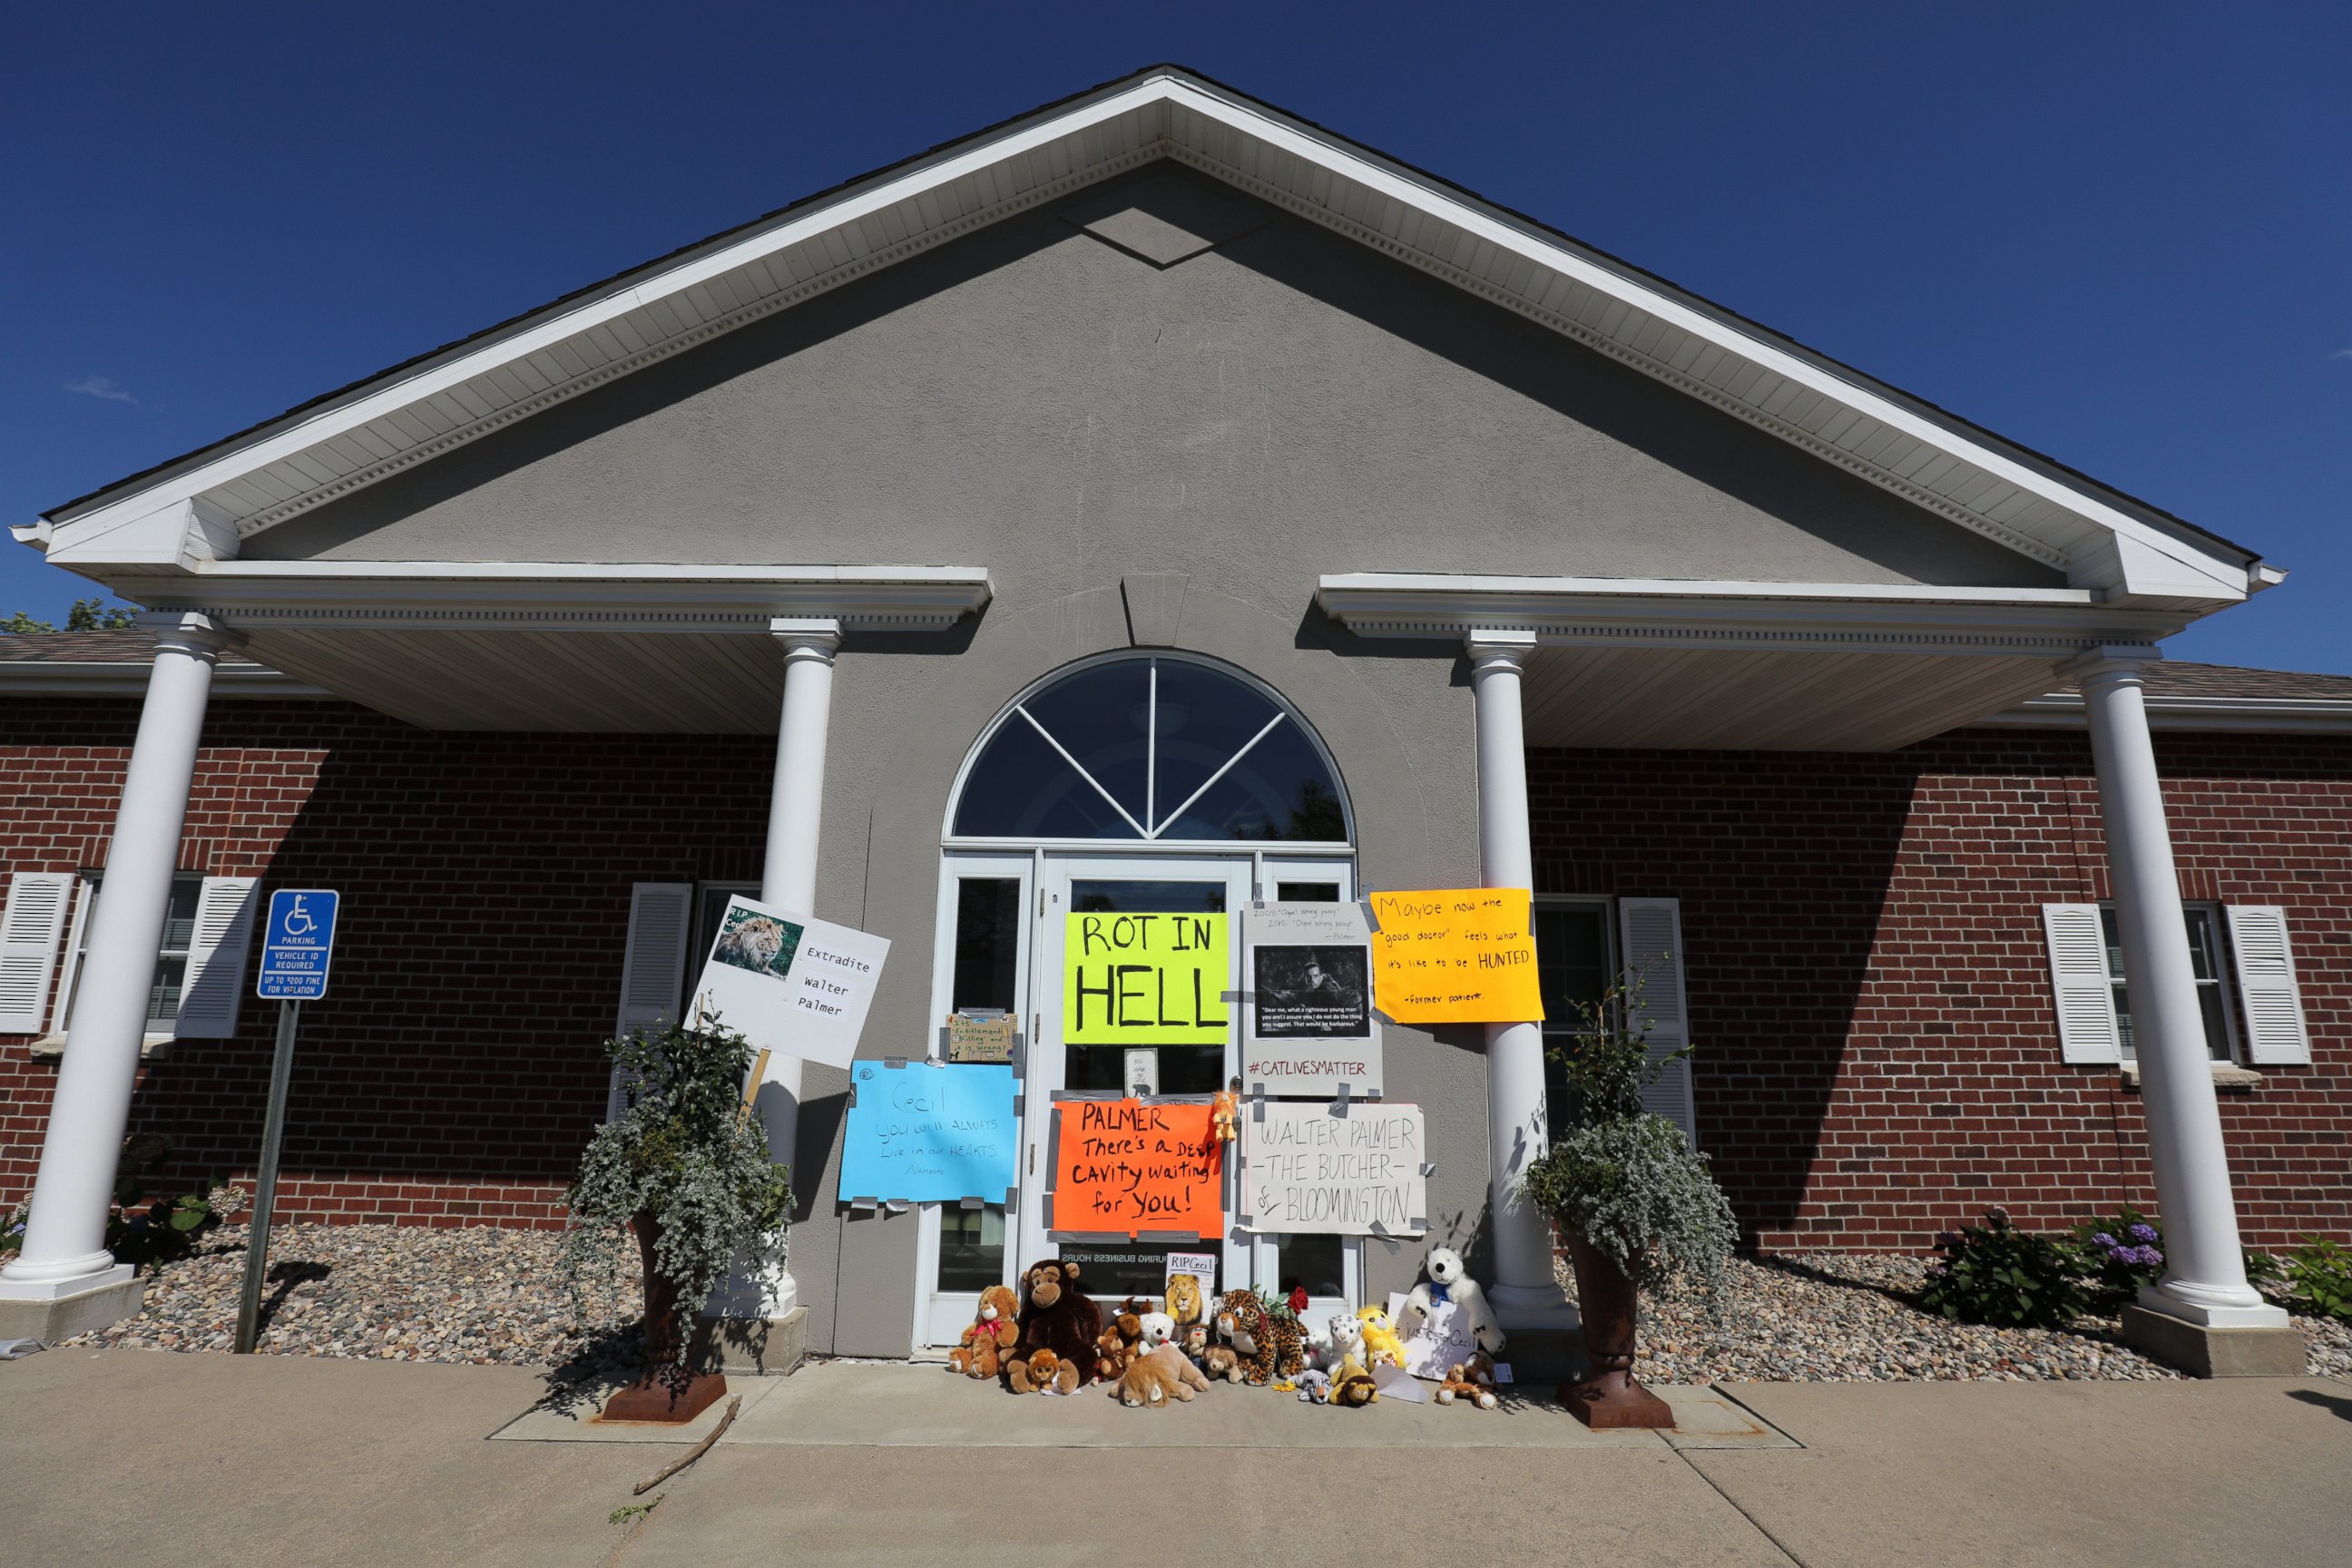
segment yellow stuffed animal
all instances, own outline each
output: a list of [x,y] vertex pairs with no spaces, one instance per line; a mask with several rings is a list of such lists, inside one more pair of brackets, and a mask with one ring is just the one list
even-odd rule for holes
[[1381,1364],[1401,1368],[1404,1365],[1405,1354],[1402,1342],[1394,1331],[1384,1310],[1375,1305],[1367,1305],[1357,1315],[1362,1328],[1363,1347],[1368,1365],[1376,1367]]

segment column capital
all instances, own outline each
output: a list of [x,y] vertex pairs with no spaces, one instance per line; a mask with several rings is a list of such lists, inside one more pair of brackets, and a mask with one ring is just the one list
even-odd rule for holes
[[171,651],[210,660],[236,639],[234,635],[208,616],[194,611],[147,611],[134,616],[133,626],[153,637],[159,652]]
[[2101,677],[2137,678],[2147,665],[2162,661],[2162,652],[2151,644],[2105,644],[2085,649],[2058,668],[2056,673],[2084,681]]
[[771,618],[769,632],[783,645],[788,659],[815,658],[830,664],[838,648],[842,636],[841,622],[835,617],[775,616]]
[[1518,669],[1537,646],[1537,633],[1528,630],[1481,628],[1466,632],[1464,641],[1465,649],[1475,670],[1500,668]]

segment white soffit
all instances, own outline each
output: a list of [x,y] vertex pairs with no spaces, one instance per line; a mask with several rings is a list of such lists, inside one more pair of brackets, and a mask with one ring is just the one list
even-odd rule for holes
[[187,517],[186,555],[225,554],[222,546],[639,368],[920,251],[1160,157],[1181,162],[1538,321],[2090,585],[2150,601],[2218,605],[2278,579],[2247,552],[2076,475],[1517,215],[1178,68],[1161,66],[953,144],[620,277],[50,513],[40,527],[57,563],[86,568],[161,557],[152,542],[117,555],[107,537],[175,508]]
[[984,568],[951,566],[690,566],[665,563],[593,564],[529,563],[202,562],[183,572],[114,574],[112,581],[152,609],[205,612],[248,632],[277,626],[327,630],[414,628],[482,631],[614,631],[766,637],[773,616],[836,617],[850,630],[941,630],[987,604],[992,591]]
[[2101,644],[2150,642],[2179,630],[2189,611],[2116,605],[2095,590],[1528,577],[1359,573],[1321,577],[1317,598],[1324,612],[1361,637],[1460,639],[1477,630],[1525,630],[1542,646],[1804,653],[1878,652],[2039,660],[2044,679],[2054,663]]

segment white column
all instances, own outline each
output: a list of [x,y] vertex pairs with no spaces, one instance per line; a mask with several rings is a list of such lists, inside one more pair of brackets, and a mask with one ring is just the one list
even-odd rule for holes
[[222,637],[205,616],[142,615],[139,623],[157,635],[158,646],[112,835],[36,1179],[29,1223],[20,1256],[0,1273],[0,1300],[52,1300],[129,1279],[133,1270],[114,1261],[104,1247],[104,1233],[136,1075],[215,660]]
[[[814,915],[834,658],[842,635],[837,619],[778,616],[770,628],[785,650],[786,665],[761,885],[761,901],[793,913]],[[803,1063],[799,1058],[772,1055],[756,1102],[773,1159],[788,1166],[796,1194],[809,1191],[814,1177],[796,1163],[797,1111],[802,1092]],[[793,1310],[797,1286],[784,1263],[772,1259],[730,1282],[707,1310],[716,1314],[779,1318]]]
[[[1534,1021],[1486,1025],[1490,1153],[1490,1229],[1495,1243],[1496,1278],[1487,1293],[1505,1329],[1566,1327],[1576,1323],[1554,1274],[1551,1231],[1548,1217],[1519,1201],[1516,1188],[1526,1169],[1548,1147],[1542,1026]],[[1482,883],[1487,887],[1533,889],[1533,869],[1520,687],[1522,663],[1535,646],[1534,633],[1515,631],[1473,631],[1467,638],[1475,703]]]
[[2141,1291],[2140,1305],[2190,1322],[2215,1327],[2285,1327],[2286,1315],[2263,1300],[2246,1282],[2226,1153],[2159,781],[2145,708],[2141,667],[2158,656],[2150,647],[2129,646],[2097,649],[2069,667],[2079,677],[2086,705],[2167,1262],[2164,1279]]

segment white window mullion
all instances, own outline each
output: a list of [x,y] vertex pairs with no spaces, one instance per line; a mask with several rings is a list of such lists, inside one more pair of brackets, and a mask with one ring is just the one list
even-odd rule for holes
[[1024,707],[1016,707],[1014,710],[1053,748],[1055,752],[1141,837],[1147,838],[1152,837],[1099,782]]
[[1164,827],[1181,819],[1189,809],[1235,766],[1275,728],[1287,716],[1278,711],[1274,717],[1190,796],[1158,826]]

